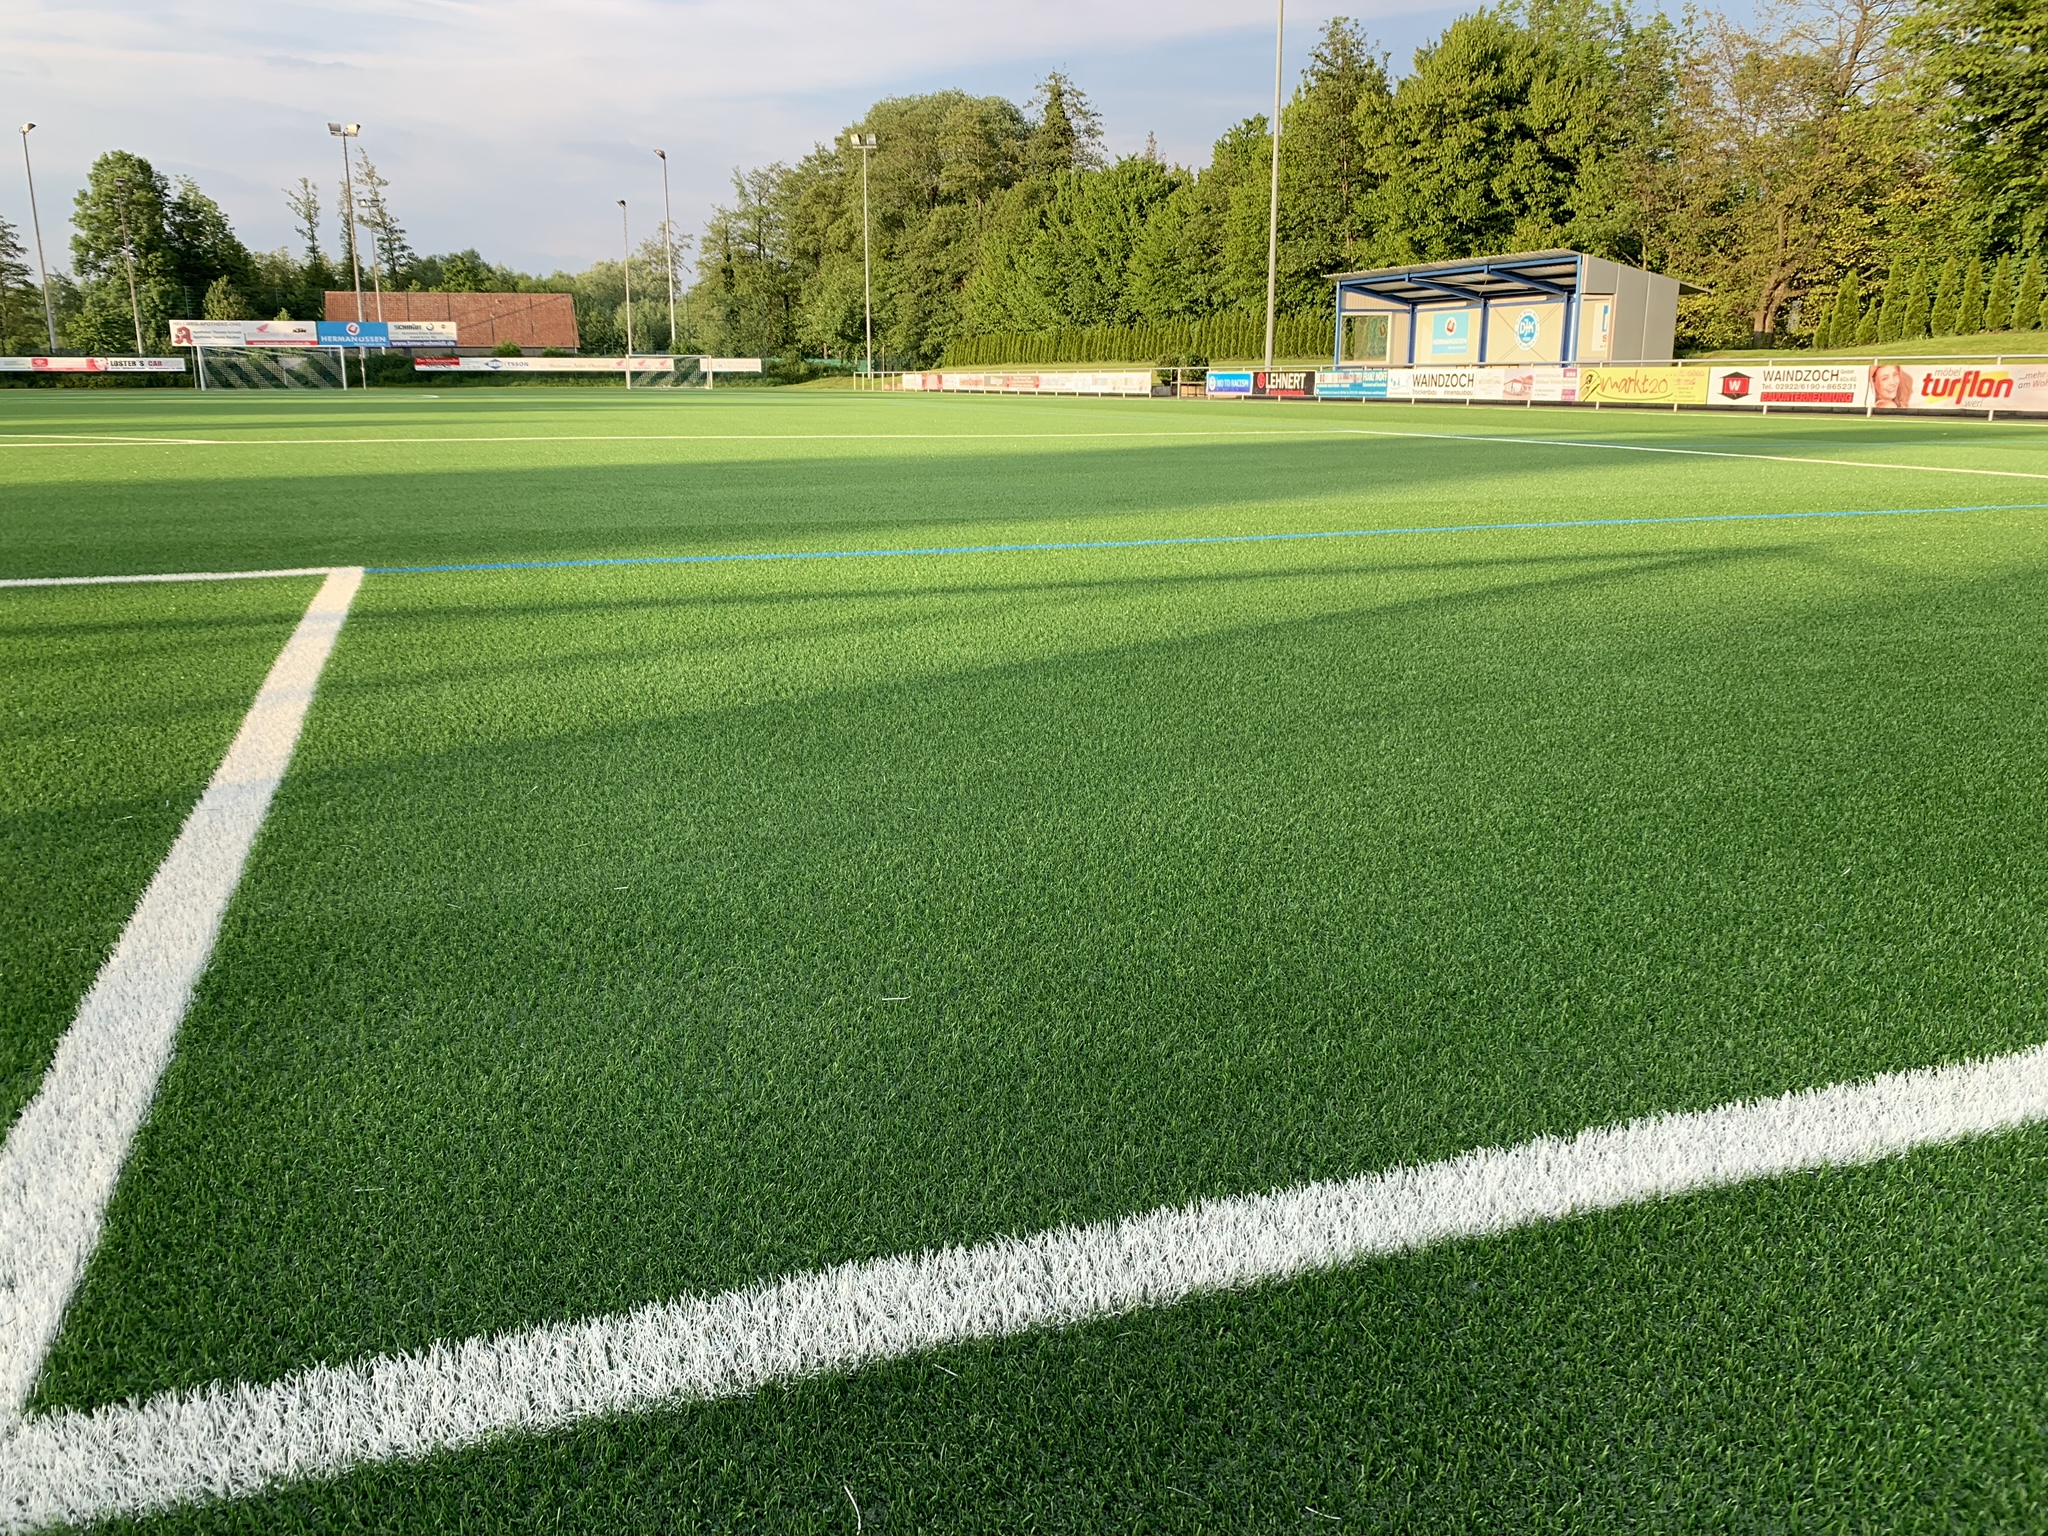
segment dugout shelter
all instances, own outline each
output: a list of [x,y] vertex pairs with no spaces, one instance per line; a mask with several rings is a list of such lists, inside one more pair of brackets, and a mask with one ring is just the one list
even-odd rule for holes
[[1573,250],[1548,250],[1333,274],[1336,316],[1335,363],[1413,367],[1495,364],[1666,361],[1672,359],[1679,294],[1704,291],[1675,279]]

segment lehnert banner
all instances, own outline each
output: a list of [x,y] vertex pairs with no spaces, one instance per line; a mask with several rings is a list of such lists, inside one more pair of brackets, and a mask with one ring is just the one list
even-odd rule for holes
[[319,344],[317,323],[309,321],[174,320],[169,323],[170,343],[177,347],[226,348],[268,347],[313,347]]
[[417,358],[412,365],[416,372],[612,372],[675,371],[675,358],[663,356],[606,357],[486,357]]
[[0,356],[0,371],[46,373],[182,373],[187,371],[186,359],[178,357],[103,356]]
[[1150,395],[1153,375],[1147,370],[1108,372],[979,372],[905,373],[902,378],[902,389],[909,391],[937,392],[1038,393],[1089,395]]

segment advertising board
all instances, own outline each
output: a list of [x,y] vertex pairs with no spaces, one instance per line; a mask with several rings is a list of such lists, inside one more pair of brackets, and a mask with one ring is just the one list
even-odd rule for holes
[[1710,370],[1703,368],[1586,366],[1579,370],[1577,397],[1579,403],[1682,405],[1705,405],[1708,400]]
[[1488,314],[1486,356],[1495,364],[1530,364],[1556,361],[1563,354],[1565,305],[1561,299],[1514,304],[1494,304]]
[[252,347],[313,347],[319,344],[318,323],[312,321],[270,320],[244,322],[244,345]]
[[763,360],[757,357],[744,358],[735,357],[698,357],[698,361],[701,371],[707,373],[745,373],[758,374],[763,371]]
[[1967,363],[1923,364],[1880,363],[1869,368],[1867,405],[1874,411],[1920,410],[2048,413],[2048,364],[2032,363],[1987,366]]
[[1844,408],[1865,404],[1868,368],[1865,364],[1816,363],[1721,367],[1711,369],[1708,403],[1740,407],[1813,408]]
[[1458,309],[1427,312],[1427,351],[1432,360],[1462,359],[1473,355],[1475,309]]
[[1247,371],[1220,371],[1211,369],[1206,376],[1206,389],[1209,396],[1216,397],[1249,397],[1253,392],[1254,373]]
[[1387,399],[1389,370],[1385,368],[1356,368],[1335,370],[1317,370],[1315,377],[1315,394],[1318,399]]
[[1418,400],[1441,399],[1463,400],[1472,398],[1477,370],[1471,367],[1454,368],[1418,367],[1410,371],[1409,396]]
[[317,322],[317,339],[320,346],[368,349],[384,349],[391,346],[388,325],[384,322],[360,321],[326,322]]
[[183,373],[187,371],[186,361],[183,357],[73,356],[18,356],[0,358],[0,371],[48,373]]
[[1316,392],[1316,373],[1312,370],[1259,370],[1254,373],[1253,393],[1262,398],[1287,399],[1313,398]]
[[[1147,370],[1114,372],[964,372],[939,374],[937,388],[948,391],[1101,395],[1150,395],[1153,375]],[[929,374],[922,388],[932,389]]]
[[[609,357],[490,357],[417,358],[412,365],[416,372],[622,372],[627,370],[629,359]],[[636,356],[629,361],[633,372],[672,372],[676,361],[670,357]]]
[[173,320],[168,323],[169,343],[175,347],[241,347],[245,345],[244,336],[246,322],[238,320]]
[[454,346],[458,340],[458,327],[455,321],[391,321],[386,323],[390,346],[397,347]]
[[[229,320],[174,320],[169,323],[170,343],[176,347],[235,348],[267,346],[313,347],[319,344],[316,322],[279,320],[263,321]],[[451,325],[449,339],[453,339]]]

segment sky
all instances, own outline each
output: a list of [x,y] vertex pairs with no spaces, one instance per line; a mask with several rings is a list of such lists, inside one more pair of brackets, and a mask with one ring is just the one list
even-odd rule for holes
[[[294,243],[282,189],[308,174],[322,184],[328,249],[336,248],[341,153],[328,121],[361,122],[362,143],[390,183],[391,208],[422,253],[476,247],[489,259],[533,272],[580,268],[620,248],[617,198],[627,198],[637,238],[661,218],[660,148],[668,151],[677,228],[694,233],[727,192],[733,169],[795,159],[837,134],[877,98],[953,87],[1025,101],[1049,69],[1064,69],[1096,102],[1112,153],[1137,151],[1153,133],[1165,158],[1198,165],[1230,123],[1271,106],[1274,8],[1241,0],[1022,0],[1003,6],[923,0],[357,0],[349,6],[276,0],[7,0],[0,8],[0,108],[11,127],[30,120],[37,201],[52,267],[68,265],[68,214],[92,158],[109,149],[133,150],[169,176],[189,175],[222,204],[246,244],[264,250]],[[1416,47],[1477,2],[1446,6],[1438,0],[1297,0],[1287,8],[1286,67],[1291,85],[1325,20],[1355,15],[1403,73]],[[18,146],[0,170],[0,212],[30,241],[28,194]]]

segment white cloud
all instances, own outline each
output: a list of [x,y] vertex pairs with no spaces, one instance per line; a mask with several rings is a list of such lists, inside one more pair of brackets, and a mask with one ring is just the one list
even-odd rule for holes
[[[285,244],[290,232],[279,189],[303,174],[338,181],[339,152],[324,130],[330,117],[364,122],[363,142],[393,183],[393,204],[421,250],[472,246],[525,267],[576,266],[610,250],[613,200],[623,194],[656,218],[661,187],[653,147],[670,150],[678,222],[694,228],[723,193],[731,167],[800,156],[881,96],[955,85],[1023,97],[1048,67],[1067,68],[1103,107],[1113,148],[1136,148],[1153,129],[1168,155],[1197,161],[1229,121],[1259,108],[1270,86],[1270,14],[1225,0],[1043,0],[1001,8],[924,0],[788,0],[776,5],[729,0],[365,0],[358,4],[255,4],[224,0],[10,0],[0,30],[0,100],[41,125],[34,137],[46,239],[62,249],[61,220],[92,156],[108,148],[134,149],[171,174],[194,174],[256,246]],[[1377,0],[1371,6],[1297,2],[1290,15],[1290,69],[1298,64],[1321,21],[1336,11],[1381,13],[1378,29],[1406,42],[1442,23],[1441,0]],[[10,218],[27,215],[17,172],[0,203]]]

